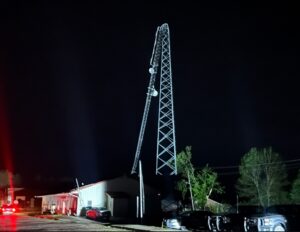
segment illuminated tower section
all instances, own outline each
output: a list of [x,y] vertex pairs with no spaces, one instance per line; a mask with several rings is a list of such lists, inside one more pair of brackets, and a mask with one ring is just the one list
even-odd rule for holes
[[141,127],[133,166],[131,172],[135,173],[139,159],[149,110],[152,97],[158,96],[158,92],[154,89],[157,73],[160,73],[159,105],[158,120],[157,140],[156,163],[156,175],[177,175],[176,156],[175,122],[174,117],[173,90],[172,85],[171,57],[170,42],[170,36],[168,24],[164,24],[157,28],[152,56],[150,62],[150,78],[147,95]]

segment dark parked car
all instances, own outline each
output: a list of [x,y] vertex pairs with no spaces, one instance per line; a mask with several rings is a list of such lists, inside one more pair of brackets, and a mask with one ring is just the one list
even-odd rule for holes
[[273,205],[267,208],[266,211],[267,213],[274,214],[280,214],[284,216],[286,218],[287,222],[285,226],[288,231],[299,231],[300,227],[300,205],[296,205],[288,204],[290,205],[284,204],[286,205],[281,204],[283,205]]
[[171,228],[174,229],[181,229],[185,228],[189,230],[208,230],[208,217],[213,215],[212,212],[206,211],[200,211],[196,210],[198,211],[186,211],[182,212],[175,216],[174,215],[164,219],[164,223],[165,227]]
[[111,217],[111,213],[110,211],[103,207],[94,207],[92,208],[87,210],[86,213],[86,217],[90,219],[102,221],[109,221],[110,217]]
[[267,210],[268,213],[274,213],[284,215],[287,221],[287,227],[288,231],[299,231],[300,227],[300,205],[295,205],[289,204],[291,205],[276,205],[268,207]]
[[300,209],[299,205],[274,205],[267,208],[266,209],[264,214],[254,215],[245,219],[245,231],[263,231],[261,230],[268,231],[299,231],[300,225]]
[[86,216],[87,211],[93,208],[90,206],[86,206],[88,207],[82,207],[81,211],[80,212],[80,216]]
[[267,213],[263,213],[263,214],[254,215],[247,217],[245,217],[244,230],[244,231],[249,232],[270,231],[287,231],[287,221],[284,215],[278,214]]
[[209,229],[208,222],[208,217],[213,215],[213,213],[209,211],[188,211],[180,214],[181,224],[183,226],[190,230],[207,230]]
[[244,218],[251,215],[261,213],[263,212],[263,208],[255,205],[241,205],[243,206],[229,208],[228,212],[226,212],[221,214],[217,214],[209,217],[208,224],[209,222],[209,230],[212,231],[243,231],[244,229]]

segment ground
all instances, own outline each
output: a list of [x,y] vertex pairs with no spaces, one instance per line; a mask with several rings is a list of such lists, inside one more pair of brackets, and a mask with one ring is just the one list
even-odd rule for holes
[[158,227],[128,224],[116,225],[111,225],[94,221],[79,217],[70,216],[54,215],[56,216],[48,215],[39,215],[29,216],[25,214],[17,214],[13,215],[0,215],[0,231],[109,231],[171,231],[175,231]]

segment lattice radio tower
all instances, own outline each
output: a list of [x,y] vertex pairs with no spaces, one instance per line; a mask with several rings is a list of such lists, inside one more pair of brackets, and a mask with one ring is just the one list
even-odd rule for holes
[[150,62],[150,70],[149,68],[150,77],[143,117],[138,140],[135,157],[131,173],[136,173],[136,169],[138,165],[147,119],[152,97],[156,97],[158,94],[154,86],[156,78],[158,72],[160,72],[159,106],[158,117],[157,143],[156,158],[156,175],[177,175],[176,156],[176,146],[175,131],[174,110],[173,97],[172,80],[171,59],[170,40],[170,36],[168,24],[163,24],[157,28],[152,55]]

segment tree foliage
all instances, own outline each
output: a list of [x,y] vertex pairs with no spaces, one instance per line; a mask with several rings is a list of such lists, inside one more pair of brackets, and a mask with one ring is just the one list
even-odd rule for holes
[[207,166],[199,170],[195,169],[191,161],[192,157],[191,146],[187,146],[184,150],[177,154],[177,166],[178,174],[180,174],[181,178],[177,183],[177,188],[182,194],[182,198],[185,199],[187,193],[191,191],[188,190],[191,189],[192,197],[194,198],[195,206],[198,208],[204,208],[205,205],[209,196],[213,192],[218,193],[222,193],[223,189],[220,184],[217,180],[217,174],[211,168]]
[[191,146],[187,146],[185,149],[178,154],[177,155],[176,159],[177,169],[178,174],[181,175],[182,178],[178,181],[177,186],[178,190],[182,193],[182,198],[184,199],[188,190],[188,178],[195,180],[194,172],[195,172],[194,168],[191,162],[192,153],[191,152]]
[[177,183],[177,189],[181,192],[182,196],[182,199],[185,199],[187,193],[191,191],[187,190],[189,189],[189,181],[188,183],[189,179],[191,183],[195,183],[195,177],[194,173],[195,171],[193,166],[191,162],[192,153],[191,152],[191,146],[187,146],[185,149],[178,154],[177,155],[176,159],[177,171],[181,178]]
[[300,169],[298,172],[297,178],[293,181],[292,186],[292,188],[290,194],[291,201],[296,204],[300,204]]
[[205,167],[198,171],[196,175],[196,180],[195,185],[192,190],[196,200],[197,205],[202,208],[205,206],[208,198],[212,193],[212,192],[220,194],[224,192],[223,188],[217,180],[217,173],[213,171],[210,167],[206,166]]
[[287,184],[287,176],[285,166],[282,161],[278,153],[273,152],[272,148],[270,147],[268,148],[259,149],[255,148],[251,148],[249,152],[242,157],[241,162],[239,169],[240,176],[237,183],[237,189],[239,194],[241,198],[246,200],[247,203],[256,204],[266,207],[278,203],[285,203],[287,194],[284,188]]

